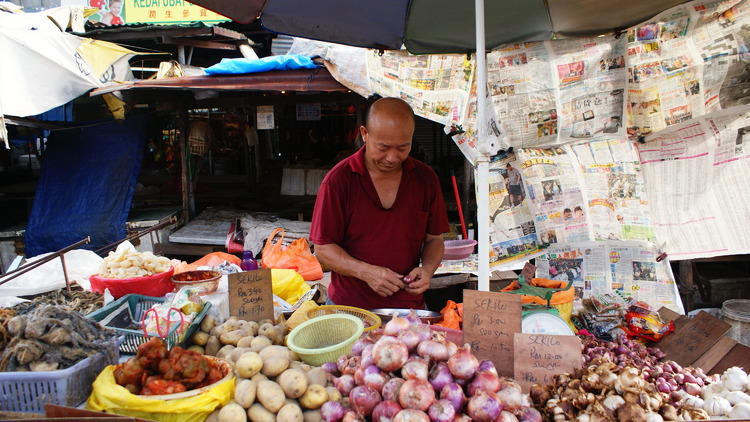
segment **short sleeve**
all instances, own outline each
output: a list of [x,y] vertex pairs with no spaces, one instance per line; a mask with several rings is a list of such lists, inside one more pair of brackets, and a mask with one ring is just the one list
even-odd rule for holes
[[446,207],[439,180],[437,176],[431,168],[429,174],[431,182],[430,184],[431,195],[429,209],[429,214],[427,226],[427,234],[434,235],[441,235],[448,232],[450,229],[449,223],[447,215]]
[[341,244],[344,239],[346,225],[345,220],[345,211],[344,207],[348,202],[344,190],[344,186],[340,183],[332,183],[327,176],[320,186],[317,196],[313,212],[310,235],[310,239],[313,244],[321,245],[326,244]]

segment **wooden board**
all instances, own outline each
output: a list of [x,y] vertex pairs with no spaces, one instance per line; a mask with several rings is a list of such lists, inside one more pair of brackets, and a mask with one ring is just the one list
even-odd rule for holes
[[274,319],[272,278],[270,269],[266,269],[230,274],[228,277],[230,316],[235,316],[241,320],[252,321],[259,321],[263,319]]
[[513,342],[514,334],[521,332],[521,296],[494,292],[485,292],[473,290],[463,290],[464,318],[463,325],[464,343],[470,343],[473,351],[480,360],[488,359],[494,363],[499,375],[511,377],[514,375],[513,357]]
[[125,418],[129,420],[133,420],[136,422],[149,422],[149,420],[130,417],[88,410],[56,405],[47,404],[45,407],[45,414],[47,418],[67,418],[76,417],[80,420],[85,420],[82,418],[99,418],[116,419],[114,420]]
[[514,379],[519,382],[526,393],[533,384],[547,385],[551,384],[555,375],[566,373],[571,373],[582,366],[582,342],[575,336],[530,334],[516,333],[514,337]]
[[717,365],[710,369],[711,370],[705,372],[709,374],[722,373],[727,369],[733,366],[738,366],[746,369],[750,368],[750,347],[737,343],[718,363]]
[[666,307],[662,307],[657,311],[662,320],[666,323],[673,321],[676,329],[678,329],[685,325],[689,320],[689,318],[674,311]]
[[701,312],[673,333],[666,336],[658,345],[666,355],[666,359],[673,360],[683,366],[691,365],[719,341],[729,329],[730,325],[716,318],[705,312]]
[[704,369],[707,374],[711,374],[710,369],[715,367],[724,357],[729,351],[733,349],[737,342],[731,338],[725,335],[718,340],[710,349],[695,361],[693,362],[691,366]]

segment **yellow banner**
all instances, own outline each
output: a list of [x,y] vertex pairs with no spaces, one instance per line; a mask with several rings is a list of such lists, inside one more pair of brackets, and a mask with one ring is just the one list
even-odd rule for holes
[[183,0],[89,0],[89,6],[99,8],[99,12],[88,19],[110,25],[143,23],[154,24],[181,24],[199,21],[209,23],[228,21],[229,19],[221,15]]

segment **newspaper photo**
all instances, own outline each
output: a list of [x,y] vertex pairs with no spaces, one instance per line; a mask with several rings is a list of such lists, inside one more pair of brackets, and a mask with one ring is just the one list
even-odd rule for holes
[[659,260],[660,252],[651,244],[636,242],[583,242],[566,245],[552,246],[542,255],[536,259],[537,277],[573,282],[577,299],[587,298],[593,295],[615,291],[619,292],[622,296],[645,302],[655,309],[664,306],[684,315],[683,305],[667,259]]

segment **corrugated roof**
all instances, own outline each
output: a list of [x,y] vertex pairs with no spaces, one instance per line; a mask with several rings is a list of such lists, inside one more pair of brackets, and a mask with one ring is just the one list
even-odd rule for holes
[[119,91],[135,89],[185,90],[191,91],[208,90],[231,91],[285,91],[302,92],[309,91],[332,92],[347,92],[348,88],[336,81],[325,68],[299,70],[277,71],[240,75],[212,76],[199,76],[165,79],[142,80],[107,86],[93,90],[90,95],[94,96]]

